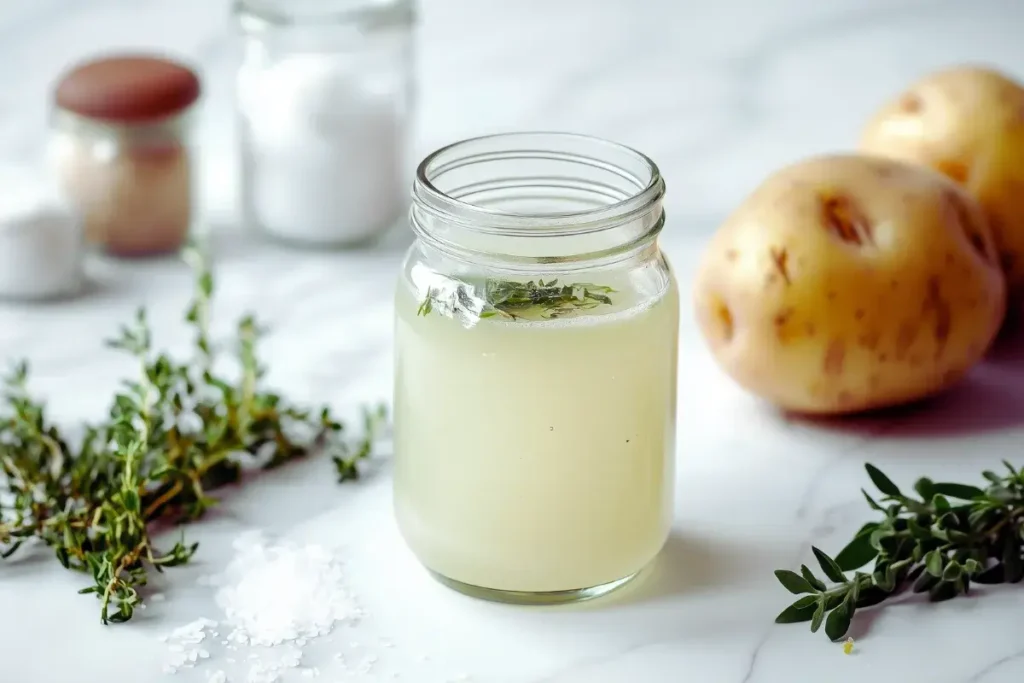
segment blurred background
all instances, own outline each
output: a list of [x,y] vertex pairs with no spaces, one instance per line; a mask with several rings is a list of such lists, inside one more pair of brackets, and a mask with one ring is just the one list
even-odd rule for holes
[[[677,229],[708,231],[762,177],[784,162],[809,153],[852,145],[863,120],[882,102],[920,74],[941,65],[965,61],[987,62],[1024,77],[1023,4],[1014,0],[852,0],[813,3],[805,0],[726,0],[714,3],[690,0],[473,0],[418,0],[415,158],[436,146],[475,134],[525,128],[566,129],[608,137],[636,146],[657,160],[668,179],[671,216],[690,221]],[[8,159],[30,155],[43,140],[50,87],[61,72],[80,58],[121,48],[161,49],[198,67],[205,82],[199,130],[207,210],[220,221],[234,216],[237,180],[232,103],[239,46],[229,0],[11,0],[0,5],[0,152]]]
[[[1024,0],[439,0],[416,0],[415,55],[411,60],[412,134],[404,171],[439,146],[480,134],[534,129],[563,130],[600,136],[633,146],[655,159],[667,181],[667,227],[660,239],[687,291],[703,244],[731,209],[778,167],[808,155],[853,148],[868,116],[918,78],[945,65],[980,62],[1024,80]],[[707,589],[683,612],[672,602],[651,612],[616,612],[551,638],[552,630],[510,620],[497,629],[481,629],[469,618],[455,631],[436,625],[463,616],[443,602],[418,623],[390,584],[397,564],[376,548],[392,527],[388,480],[379,477],[348,497],[315,468],[266,478],[252,494],[236,497],[222,527],[199,525],[206,561],[218,562],[216,534],[234,530],[235,520],[280,531],[338,505],[338,533],[351,533],[378,565],[368,565],[392,622],[458,661],[469,650],[483,669],[500,661],[507,676],[553,670],[574,658],[594,665],[547,681],[628,679],[640,659],[670,673],[702,665],[701,681],[750,680],[780,596],[769,569],[796,559],[776,557],[790,546],[751,551],[751,520],[821,537],[832,546],[853,522],[842,516],[863,506],[851,479],[864,433],[803,429],[756,411],[712,363],[693,321],[692,307],[684,302],[680,362],[680,432],[707,437],[683,457],[680,478],[698,482],[680,505],[689,523],[719,542],[690,588]],[[216,332],[229,329],[238,315],[252,310],[271,330],[261,355],[269,361],[268,383],[297,401],[350,406],[391,396],[394,288],[401,249],[304,249],[264,239],[245,225],[239,210],[242,160],[236,99],[244,48],[232,0],[0,0],[0,166],[35,166],[47,149],[56,82],[81,60],[123,51],[157,51],[195,68],[204,83],[195,118],[201,225],[245,236],[218,254]],[[26,355],[33,365],[32,389],[47,398],[53,419],[74,423],[99,418],[120,379],[135,371],[135,361],[104,351],[101,341],[145,304],[160,348],[178,352],[194,343],[181,321],[193,280],[179,259],[111,259],[90,270],[91,288],[64,301],[0,303],[0,364]],[[60,640],[71,648],[55,663],[48,654],[27,658],[3,680],[72,680],[71,670],[111,641],[95,624],[95,605],[64,596],[79,586],[52,566],[45,582],[32,566],[17,579],[0,579],[0,602],[14,616],[3,644],[12,653]],[[967,611],[1013,625],[1020,606],[1007,600],[963,607],[929,614],[905,639],[884,636],[871,644],[889,658],[853,657],[836,668],[834,650],[806,650],[804,629],[792,630],[757,664],[786,674],[756,680],[792,680],[793,661],[810,661],[805,670],[880,680],[874,661],[918,667],[905,653],[955,631]],[[398,215],[397,235],[409,239],[402,215],[409,185],[395,180],[397,164],[374,165],[396,136],[366,137],[347,117],[370,109],[334,110],[336,141],[359,147],[363,157],[346,157],[307,143],[292,159],[311,162],[306,174],[276,175],[293,199],[322,162],[343,194],[335,215],[366,209],[355,198],[385,194],[348,185],[383,178],[393,196],[378,214]],[[974,433],[923,442],[911,430],[889,442],[877,461],[907,480],[933,464],[952,481],[977,471],[965,450],[993,455],[1018,451],[1021,436],[1013,430],[993,431],[983,444]],[[0,299],[14,289],[53,290],[42,271],[71,272],[29,241],[19,214],[1,232]],[[931,665],[964,679],[1019,645],[1015,629],[987,629],[985,637],[964,648],[930,652]],[[165,649],[154,637],[124,630],[127,655],[102,659],[122,674]],[[123,201],[127,226],[146,212],[132,201],[181,180],[171,157],[166,174]],[[97,155],[91,168],[69,167],[75,180],[133,180]],[[712,590],[700,582],[733,571],[761,593]],[[248,0],[249,4],[349,5],[388,0]],[[617,668],[605,666],[608,650],[637,638],[651,638],[651,648],[628,647]],[[281,213],[315,220],[323,203],[294,200]],[[261,142],[287,157],[289,146],[270,129]],[[18,192],[0,175],[0,205]],[[347,504],[373,524],[348,524]],[[727,618],[731,604],[745,622],[739,632]],[[126,154],[130,168],[146,166],[148,156]],[[267,97],[267,110],[298,97]],[[737,471],[757,489],[738,490]],[[907,615],[888,622],[903,634]],[[853,454],[837,464],[822,453]],[[359,161],[343,167],[329,165],[344,157]],[[314,188],[329,200],[329,181]],[[181,607],[180,624],[196,615]],[[106,151],[90,142],[89,155]],[[277,169],[269,152],[264,167]]]

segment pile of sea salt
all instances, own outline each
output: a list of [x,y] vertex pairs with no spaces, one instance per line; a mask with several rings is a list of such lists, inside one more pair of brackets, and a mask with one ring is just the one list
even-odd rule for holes
[[[299,670],[306,677],[317,677],[317,668],[302,668],[302,648],[312,641],[330,634],[339,624],[355,625],[364,614],[346,585],[342,561],[327,549],[317,544],[271,543],[257,531],[240,535],[234,544],[235,556],[222,574],[203,581],[218,588],[215,598],[224,615],[220,621],[201,618],[177,629],[165,638],[171,655],[164,670],[171,674],[211,657],[206,644],[215,640],[228,652],[228,664],[243,662],[248,670],[246,683],[276,683],[287,670]],[[209,674],[207,683],[226,683],[228,677],[218,669]]]

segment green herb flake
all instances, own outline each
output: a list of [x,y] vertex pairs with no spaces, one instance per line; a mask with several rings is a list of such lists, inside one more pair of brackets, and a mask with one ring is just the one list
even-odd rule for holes
[[613,303],[609,294],[615,293],[614,288],[587,283],[559,284],[558,279],[523,282],[494,279],[488,279],[479,284],[459,283],[453,291],[445,293],[439,288],[433,287],[429,288],[417,311],[417,315],[425,316],[436,310],[449,315],[465,312],[481,319],[499,316],[513,320],[522,318],[541,319],[555,319],[565,317]]

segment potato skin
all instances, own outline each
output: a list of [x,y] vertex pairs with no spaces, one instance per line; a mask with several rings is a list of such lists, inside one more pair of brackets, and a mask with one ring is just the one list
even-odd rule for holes
[[882,155],[928,166],[944,173],[964,186],[978,201],[987,215],[1008,283],[1008,297],[1012,305],[1024,301],[1024,86],[999,71],[979,66],[960,66],[935,72],[923,78],[880,109],[870,120],[862,132],[859,148],[861,152]]
[[981,208],[957,184],[929,169],[879,157],[843,154],[815,157],[778,170],[741,204],[714,235],[702,258],[695,281],[694,299],[698,324],[719,365],[744,388],[786,409],[802,413],[840,414],[902,404],[934,394],[957,382],[985,353],[999,329],[1005,309],[1005,283]]

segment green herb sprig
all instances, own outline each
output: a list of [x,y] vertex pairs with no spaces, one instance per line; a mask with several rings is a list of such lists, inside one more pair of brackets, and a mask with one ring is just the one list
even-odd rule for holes
[[[612,305],[612,300],[608,295],[616,292],[613,288],[589,283],[559,284],[558,280],[521,282],[495,279],[486,279],[480,286],[469,283],[460,283],[450,292],[438,287],[429,288],[417,311],[419,316],[426,316],[436,308],[445,315],[468,313],[482,319],[500,315],[509,319],[527,318],[554,319],[594,308],[601,305]],[[482,290],[482,301],[475,294]]]
[[[972,584],[1019,583],[1024,575],[1024,472],[1005,461],[1006,475],[985,470],[986,488],[956,483],[938,483],[923,477],[913,487],[919,498],[904,494],[883,472],[868,463],[865,467],[870,478],[882,495],[878,502],[864,491],[868,505],[883,516],[882,521],[866,523],[834,559],[817,548],[811,548],[825,578],[819,578],[804,564],[798,573],[784,569],[774,572],[781,584],[793,594],[804,595],[779,614],[776,623],[810,622],[811,631],[816,633],[824,622],[826,636],[835,641],[846,634],[857,609],[878,604],[910,588],[915,593],[926,593],[935,603],[967,594]],[[857,571],[873,562],[871,571]],[[852,578],[845,573],[855,571]]]
[[129,621],[142,600],[138,590],[146,585],[149,573],[189,562],[198,544],[177,541],[170,549],[158,548],[151,534],[160,524],[195,521],[218,502],[209,492],[240,479],[244,460],[273,468],[323,449],[331,456],[341,482],[358,477],[358,463],[368,457],[385,418],[383,407],[365,411],[364,432],[349,439],[343,424],[325,407],[313,411],[301,408],[262,386],[264,371],[256,355],[261,329],[250,315],[238,322],[235,355],[241,370],[234,382],[214,373],[215,357],[209,326],[213,279],[207,262],[192,251],[196,277],[195,297],[185,316],[194,333],[195,357],[183,364],[154,349],[144,308],[108,345],[134,356],[139,370],[113,398],[106,421],[88,427],[79,446],[73,448],[60,430],[46,419],[45,405],[32,399],[27,389],[28,365],[22,362],[5,380],[0,408],[0,466],[8,499],[0,498],[0,557],[10,557],[30,539],[48,545],[65,568],[89,574],[94,582],[79,592],[98,596],[102,623]]

